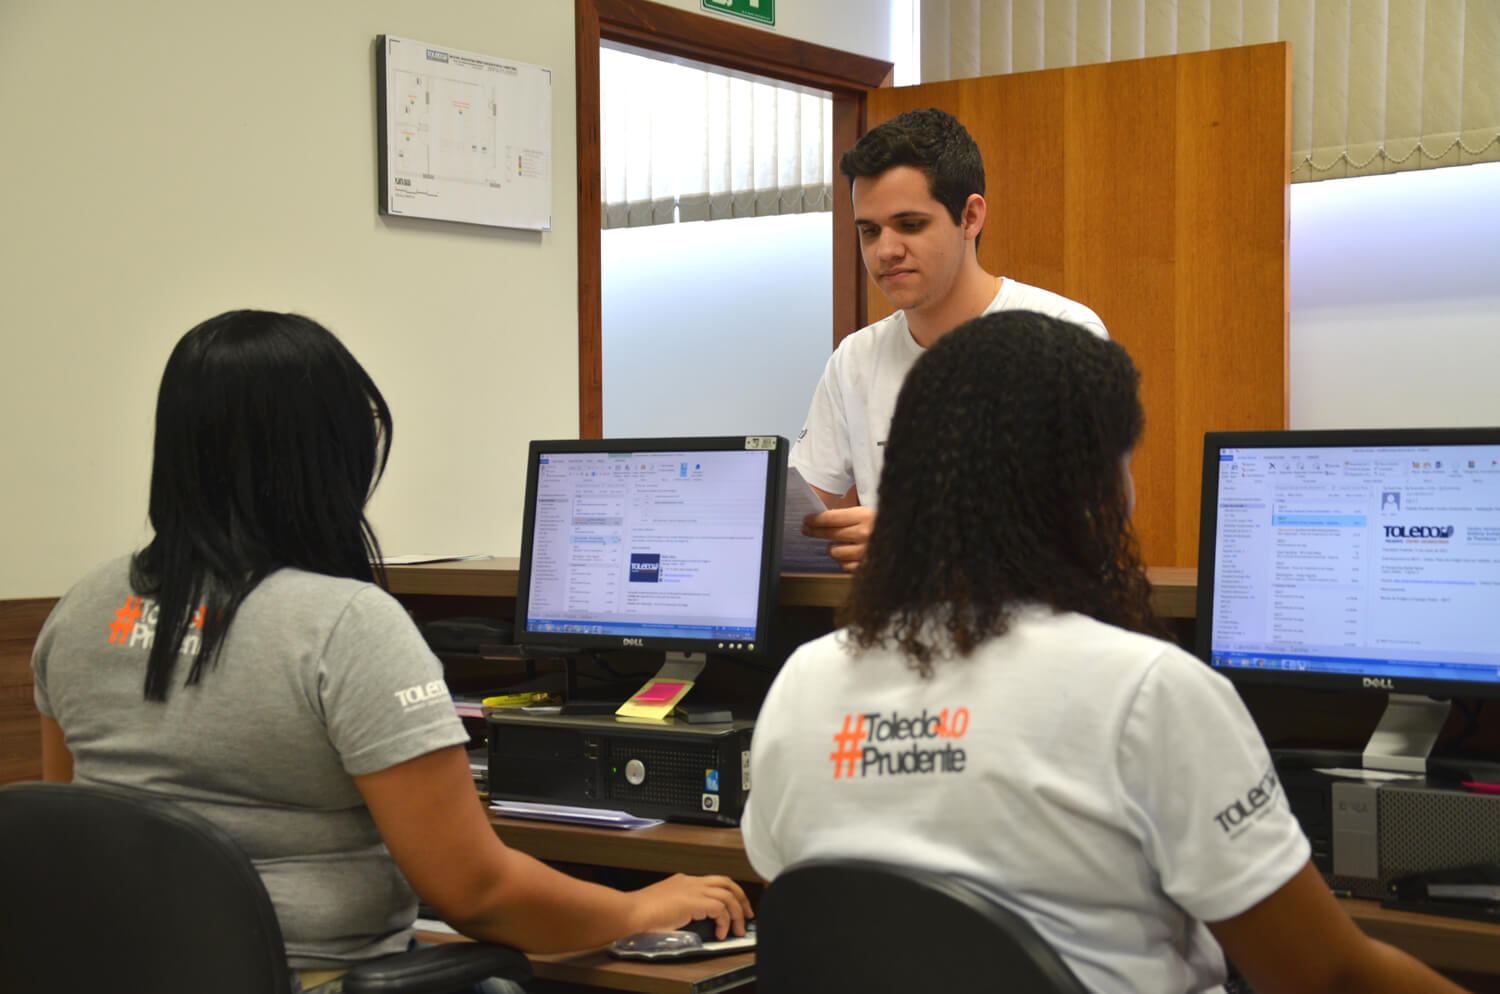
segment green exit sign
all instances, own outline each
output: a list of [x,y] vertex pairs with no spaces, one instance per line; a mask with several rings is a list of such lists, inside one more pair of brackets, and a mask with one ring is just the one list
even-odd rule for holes
[[715,11],[770,25],[775,25],[774,0],[700,0],[702,10]]

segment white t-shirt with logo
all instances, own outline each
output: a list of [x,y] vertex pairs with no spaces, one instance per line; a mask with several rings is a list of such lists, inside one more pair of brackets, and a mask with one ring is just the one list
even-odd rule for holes
[[791,656],[773,684],[757,722],[752,750],[750,799],[741,825],[751,865],[768,880],[792,864],[815,858],[867,858],[920,866],[959,876],[1028,919],[1093,991],[1155,993],[1218,990],[1226,975],[1222,953],[1202,922],[1233,918],[1275,892],[1306,864],[1311,849],[1290,811],[1262,740],[1233,688],[1224,678],[1176,646],[1079,616],[1030,607],[1019,613],[1008,634],[983,644],[971,657],[940,660],[925,680],[895,650],[879,649],[854,655],[839,631],[803,646]]
[[[924,350],[911,336],[904,311],[899,311],[847,337],[832,354],[816,390],[804,425],[789,461],[811,485],[840,496],[857,485],[861,505],[875,508],[884,447],[898,392],[909,370]],[[1107,338],[1104,324],[1092,310],[1058,294],[1007,278],[983,314],[1016,309],[1036,311],[1079,324]]]

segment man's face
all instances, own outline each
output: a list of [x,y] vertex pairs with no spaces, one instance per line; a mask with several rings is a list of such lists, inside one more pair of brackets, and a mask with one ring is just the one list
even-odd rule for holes
[[874,177],[855,177],[852,187],[853,210],[865,267],[894,306],[910,311],[942,303],[952,291],[965,258],[968,239],[964,225],[955,224],[947,209],[932,197],[926,176],[914,166],[896,166]]

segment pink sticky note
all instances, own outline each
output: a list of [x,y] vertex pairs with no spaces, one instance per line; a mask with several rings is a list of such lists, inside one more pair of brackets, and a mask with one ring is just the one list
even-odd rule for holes
[[662,681],[651,682],[632,698],[632,702],[645,703],[663,703],[669,701],[687,685],[682,682]]

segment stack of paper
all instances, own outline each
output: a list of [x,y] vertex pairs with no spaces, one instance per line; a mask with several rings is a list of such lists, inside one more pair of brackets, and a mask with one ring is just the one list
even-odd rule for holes
[[638,817],[623,811],[504,800],[493,800],[490,808],[503,816],[609,828],[629,829],[650,827],[662,824],[664,820]]

